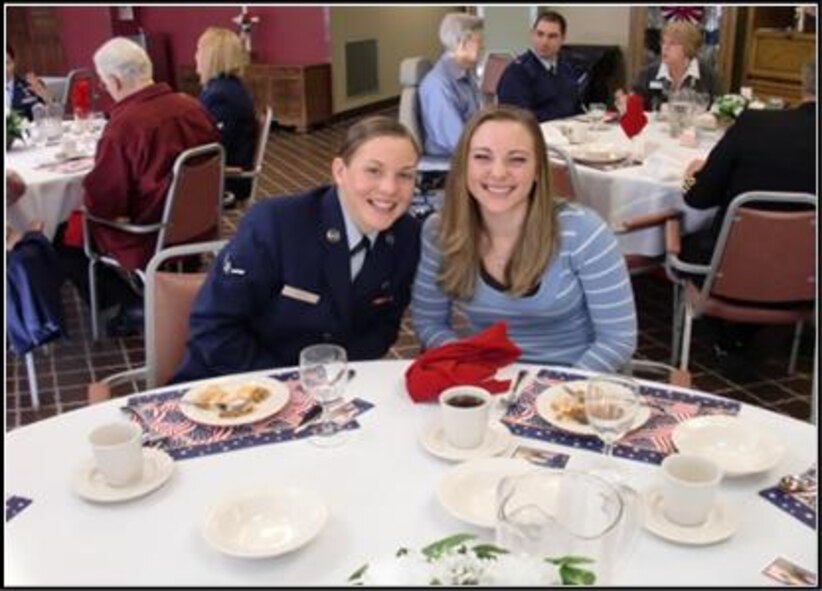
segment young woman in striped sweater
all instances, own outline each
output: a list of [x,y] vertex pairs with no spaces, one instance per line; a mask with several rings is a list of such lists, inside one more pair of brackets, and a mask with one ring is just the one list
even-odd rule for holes
[[605,372],[617,370],[631,358],[636,348],[637,330],[635,307],[630,278],[614,235],[594,212],[579,205],[555,201],[551,195],[545,143],[536,119],[528,111],[506,106],[480,111],[467,124],[453,158],[442,211],[427,218],[422,233],[422,251],[413,291],[411,309],[413,328],[424,347],[431,348],[459,338],[451,325],[452,305],[467,318],[470,332],[476,333],[499,321],[507,322],[509,338],[523,350],[522,361],[570,366]]

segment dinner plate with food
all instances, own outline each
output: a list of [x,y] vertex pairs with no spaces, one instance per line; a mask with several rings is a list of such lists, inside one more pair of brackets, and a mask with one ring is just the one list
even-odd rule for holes
[[275,414],[285,407],[291,397],[286,385],[279,380],[263,377],[254,379],[238,380],[214,380],[188,390],[180,400],[180,410],[189,419],[198,423],[215,426],[231,426],[247,424],[265,419]]
[[[577,381],[560,382],[550,387],[538,396],[536,400],[536,408],[538,415],[548,423],[565,431],[582,435],[597,435],[596,431],[588,424],[585,408],[584,398],[588,380],[575,380]],[[646,423],[652,414],[649,407],[641,405],[630,430],[637,429]]]

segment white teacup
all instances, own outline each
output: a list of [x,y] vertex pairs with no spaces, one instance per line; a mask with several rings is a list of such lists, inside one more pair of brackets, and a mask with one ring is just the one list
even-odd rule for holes
[[77,143],[75,139],[66,137],[64,136],[61,143],[60,149],[61,155],[65,158],[70,158],[74,156],[78,153],[78,148]]
[[662,495],[663,514],[672,522],[684,526],[698,526],[706,521],[715,501],[722,475],[722,471],[716,463],[709,459],[697,456],[678,454],[673,454],[664,459],[661,466],[664,480]]
[[125,487],[142,479],[143,467],[142,429],[134,423],[116,422],[102,425],[94,429],[89,435],[89,442],[91,443],[98,470],[109,485],[113,487]]
[[439,397],[443,427],[446,439],[450,445],[459,448],[474,448],[479,446],[483,443],[488,427],[491,396],[489,392],[483,388],[472,386],[454,386],[443,391]]

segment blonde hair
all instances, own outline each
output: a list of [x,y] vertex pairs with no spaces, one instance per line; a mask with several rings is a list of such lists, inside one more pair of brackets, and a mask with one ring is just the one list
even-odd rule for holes
[[201,83],[204,84],[210,80],[222,74],[241,76],[247,61],[246,53],[238,36],[231,30],[220,27],[208,27],[198,39],[197,46],[199,54]]
[[532,140],[536,163],[535,178],[524,223],[505,270],[506,293],[521,297],[536,285],[555,252],[558,242],[555,206],[551,191],[546,145],[537,120],[531,112],[512,106],[504,105],[480,110],[467,122],[454,153],[446,185],[444,203],[437,240],[442,259],[437,277],[440,288],[452,298],[466,300],[472,297],[481,263],[480,243],[484,230],[479,206],[467,188],[467,170],[471,140],[481,126],[490,121],[517,123],[525,128]]
[[685,55],[689,60],[696,57],[702,42],[702,34],[698,28],[690,22],[684,21],[674,21],[665,26],[662,32],[662,38],[668,37],[674,42],[682,45]]

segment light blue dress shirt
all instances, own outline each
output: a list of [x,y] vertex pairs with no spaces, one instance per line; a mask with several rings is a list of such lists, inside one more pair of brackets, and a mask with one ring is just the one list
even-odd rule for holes
[[420,101],[421,121],[425,132],[424,151],[428,155],[450,156],[455,149],[466,121],[481,107],[481,96],[477,82],[473,72],[464,70],[455,63],[451,56],[445,53],[423,80],[420,86]]

